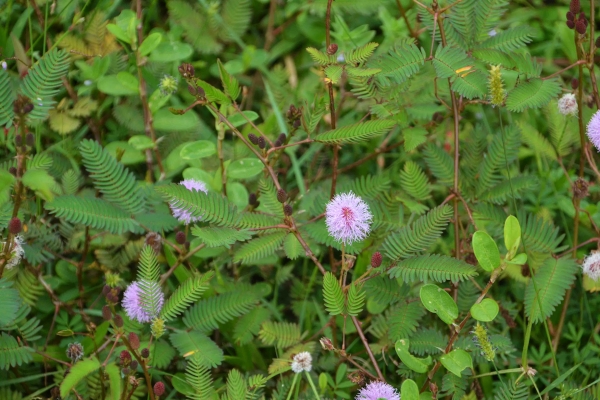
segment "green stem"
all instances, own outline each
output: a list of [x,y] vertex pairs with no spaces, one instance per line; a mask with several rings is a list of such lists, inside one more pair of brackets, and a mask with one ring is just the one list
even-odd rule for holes
[[532,319],[529,319],[525,334],[523,351],[522,354],[522,368],[526,371],[528,367],[527,361],[527,357],[528,349],[531,333],[533,323]]
[[295,373],[294,376],[294,378],[287,397],[286,396],[286,400],[290,400],[296,384],[297,380],[299,374]]
[[308,371],[305,371],[306,376],[311,387],[315,396],[315,399],[318,400],[320,399],[320,396],[315,386],[311,376],[310,375]]

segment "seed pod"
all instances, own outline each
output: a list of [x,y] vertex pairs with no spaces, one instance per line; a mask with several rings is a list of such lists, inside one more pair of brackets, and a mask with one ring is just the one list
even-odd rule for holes
[[82,358],[84,354],[84,349],[82,344],[77,342],[73,343],[70,343],[67,348],[66,354],[72,361],[74,363],[78,360]]
[[129,335],[129,341],[132,349],[137,350],[140,346],[140,342],[139,338],[137,334],[133,332],[130,332]]
[[119,314],[115,314],[114,318],[113,318],[115,325],[119,328],[123,327],[123,319]]
[[280,203],[284,203],[285,202],[287,198],[287,194],[283,189],[279,189],[277,192],[277,199]]
[[331,340],[330,339],[326,337],[322,337],[320,340],[320,343],[323,349],[327,351],[330,351],[334,349],[334,347]]
[[286,216],[291,216],[293,214],[293,210],[291,205],[287,204],[286,204],[283,209]]
[[586,30],[586,25],[584,21],[584,20],[581,19],[576,22],[575,27],[576,31],[580,34],[585,34]]
[[145,240],[145,244],[149,246],[153,249],[156,254],[159,254],[161,250],[162,244],[162,239],[161,235],[155,232],[149,232],[146,236]]
[[579,84],[579,80],[577,78],[573,78],[571,81],[571,86],[573,90],[576,90],[578,88]]
[[141,352],[141,356],[144,358],[148,358],[149,356],[149,349],[147,348],[143,348]]
[[154,393],[156,396],[160,396],[164,394],[165,392],[165,387],[163,383],[161,382],[156,382],[153,388],[154,392]]
[[22,224],[21,220],[17,217],[15,217],[10,220],[9,225],[9,231],[11,234],[16,235],[21,232],[22,228]]
[[256,205],[257,201],[257,195],[255,193],[251,193],[250,192],[248,201],[249,205],[254,206]]
[[31,112],[34,108],[34,105],[32,103],[28,102],[29,103],[24,104],[22,111],[23,111],[23,114],[27,114]]
[[577,199],[582,199],[588,196],[589,192],[589,183],[584,179],[580,177],[578,178],[577,178],[573,184],[573,189],[574,197]]
[[104,320],[108,321],[112,319],[112,313],[109,306],[108,305],[104,305],[102,309],[102,315],[104,319]]
[[327,52],[328,55],[334,55],[338,50],[338,45],[334,43],[331,43],[327,48],[326,52]]
[[33,147],[35,144],[35,136],[32,134],[34,133],[29,132],[26,136],[26,144],[31,147]]
[[248,136],[249,141],[255,145],[259,144],[258,143],[258,138],[255,134],[251,133]]
[[178,231],[176,235],[176,242],[179,244],[184,244],[186,241],[186,236],[185,232],[181,231]]
[[301,123],[300,119],[298,119],[294,121],[293,126],[293,127],[297,129],[298,128],[300,127]]
[[260,136],[258,139],[258,147],[261,149],[265,149],[266,145],[266,142],[264,136]]
[[375,252],[372,256],[371,261],[371,265],[373,268],[377,268],[381,265],[382,261],[382,256],[380,252]]

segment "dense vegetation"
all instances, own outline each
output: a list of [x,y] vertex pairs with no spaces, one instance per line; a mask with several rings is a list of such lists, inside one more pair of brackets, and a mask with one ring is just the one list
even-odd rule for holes
[[596,0],[293,0],[174,0],[160,1],[0,0],[0,300],[0,400],[39,399],[386,399],[600,399],[600,265],[599,194],[600,98],[595,71],[597,48]]

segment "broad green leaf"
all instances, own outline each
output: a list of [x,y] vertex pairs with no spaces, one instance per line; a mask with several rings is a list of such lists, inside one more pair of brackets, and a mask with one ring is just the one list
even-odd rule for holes
[[520,244],[521,238],[521,228],[519,222],[516,217],[510,215],[506,220],[504,226],[504,239],[506,248],[510,257],[507,256],[507,258],[512,259],[512,257],[516,252]]
[[49,175],[47,171],[42,169],[32,169],[25,172],[22,179],[23,184],[32,190],[36,191],[36,193],[46,201],[50,201],[54,198],[54,194],[52,190],[56,183],[55,182],[53,177]]
[[173,115],[168,109],[164,108],[159,110],[158,110],[154,116],[154,126],[156,130],[171,131],[187,131],[197,129],[200,123],[199,117],[192,111],[189,111],[182,115]]
[[150,97],[148,101],[148,105],[152,114],[156,113],[166,104],[167,104],[171,97],[171,94],[166,94],[162,92],[160,88],[157,88]]
[[406,379],[401,386],[401,399],[406,400],[419,400],[419,389],[415,381],[411,379]]
[[105,75],[99,79],[97,84],[98,90],[106,94],[114,96],[121,96],[138,95],[138,88],[134,88],[126,85],[123,85],[116,75]]
[[179,61],[184,60],[188,58],[193,54],[193,50],[192,46],[186,43],[176,42],[163,41],[154,49],[148,58],[150,61],[155,62],[165,63]]
[[479,303],[472,306],[470,311],[473,318],[479,321],[484,322],[491,322],[497,315],[499,311],[499,307],[495,300],[489,299],[485,299]]
[[217,62],[220,75],[225,92],[227,94],[231,97],[231,99],[235,101],[240,94],[241,89],[240,88],[239,83],[236,78],[231,75],[225,68],[219,59],[217,59]]
[[119,400],[121,393],[121,374],[120,370],[114,362],[106,366],[105,371],[109,378],[110,389],[110,393],[113,400]]
[[472,367],[472,359],[469,353],[464,350],[460,349],[456,349],[447,354],[440,357],[440,361],[444,367],[454,374],[460,377],[462,372],[465,368]]
[[128,144],[135,148],[137,150],[141,150],[152,149],[154,146],[154,142],[153,144],[152,139],[147,136],[143,135],[137,135],[133,136],[129,139]]
[[195,394],[194,388],[187,382],[185,378],[185,374],[181,373],[176,373],[172,378],[171,382],[175,390],[180,393],[186,396],[194,396]]
[[228,200],[236,205],[239,209],[243,209],[247,206],[248,202],[248,198],[249,196],[248,191],[245,186],[238,182],[228,182],[226,187]]
[[139,94],[139,82],[137,77],[130,73],[125,71],[122,71],[117,74],[117,80],[119,84],[123,86],[132,93]]
[[192,160],[204,158],[208,157],[216,153],[216,147],[214,143],[210,141],[203,140],[188,143],[181,149],[180,154],[181,158],[188,160]]
[[409,349],[410,343],[408,339],[399,339],[395,344],[395,349],[397,354],[406,367],[418,373],[425,373],[429,370],[428,366],[432,363],[431,355],[425,358],[418,358],[409,353]]
[[4,279],[0,279],[0,311],[0,327],[3,327],[12,323],[16,316],[21,304],[21,299],[18,290],[11,287],[13,283]]
[[520,253],[515,256],[510,260],[506,260],[507,263],[519,265],[524,265],[527,261],[527,254],[525,253]]
[[427,284],[420,288],[420,297],[421,301],[427,310],[438,315],[441,320],[448,324],[452,324],[454,320],[458,317],[458,307],[450,295],[444,290],[433,284]]
[[60,393],[62,398],[66,398],[70,391],[81,381],[93,373],[100,368],[100,363],[96,357],[91,359],[86,359],[78,362],[71,368],[69,373],[62,382],[60,386]]
[[162,39],[162,34],[158,32],[154,32],[145,38],[142,44],[139,46],[138,51],[140,55],[145,56],[149,54],[161,43]]
[[475,255],[481,267],[486,271],[490,272],[499,267],[501,263],[501,260],[498,248],[494,240],[486,233],[482,231],[478,231],[473,234],[472,244]]
[[259,116],[256,112],[252,111],[243,111],[243,116],[239,113],[234,114],[229,117],[228,118],[229,122],[236,128],[245,124],[249,121],[255,121]]
[[247,179],[255,176],[260,174],[263,169],[263,165],[261,161],[255,158],[244,158],[244,159],[233,161],[227,168],[227,176],[232,179]]

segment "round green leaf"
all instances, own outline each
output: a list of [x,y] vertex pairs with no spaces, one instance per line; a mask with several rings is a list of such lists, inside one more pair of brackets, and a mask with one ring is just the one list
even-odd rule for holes
[[263,169],[263,165],[261,161],[255,158],[245,158],[240,160],[235,161],[230,164],[227,169],[227,176],[232,179],[247,179],[255,176],[261,173]]
[[433,313],[437,314],[440,319],[447,324],[451,324],[458,316],[458,307],[450,295],[444,290],[433,284],[425,284],[420,291],[420,298],[426,309]]
[[416,357],[409,353],[409,348],[410,344],[408,339],[399,339],[395,344],[395,349],[397,354],[402,362],[410,369],[418,373],[424,373],[428,371],[428,367],[432,361],[431,356],[422,359]]
[[149,54],[161,43],[162,39],[162,33],[155,32],[146,37],[143,42],[140,46],[138,50],[141,55],[145,56]]
[[147,136],[143,135],[137,135],[133,136],[129,139],[128,144],[135,148],[135,149],[140,150],[152,149],[154,146],[154,142],[153,144],[152,139]]
[[229,117],[228,118],[229,122],[235,127],[238,127],[245,124],[249,121],[253,121],[257,119],[259,115],[256,112],[252,111],[243,111],[243,117],[242,115],[238,113],[234,114]]
[[499,311],[499,306],[494,300],[490,299],[484,299],[481,303],[475,304],[472,306],[470,311],[473,318],[479,321],[484,322],[489,322],[493,320],[497,315]]
[[204,140],[188,143],[181,149],[180,154],[181,158],[188,160],[192,160],[197,159],[208,157],[216,153],[216,147],[214,143],[210,141]]
[[482,231],[478,231],[473,234],[472,244],[475,255],[481,267],[486,271],[490,272],[499,267],[501,263],[500,253],[494,240],[486,233]]
[[125,165],[137,164],[146,160],[144,154],[125,141],[115,141],[106,145],[105,148],[110,154],[117,158],[117,153],[121,154],[120,162]]
[[407,379],[402,383],[401,388],[401,399],[406,400],[419,400],[420,396],[419,393],[419,389],[415,381],[411,380],[412,379]]
[[208,185],[209,185],[213,178],[211,174],[198,168],[186,168],[183,172],[182,174],[184,179],[193,179],[201,181]]
[[163,131],[189,131],[197,128],[200,123],[198,116],[191,110],[182,115],[175,115],[167,109],[163,108],[156,112],[154,116],[154,126],[156,130]]
[[244,209],[248,203],[249,194],[245,186],[238,182],[232,182],[227,184],[226,188],[227,192],[227,197],[231,203],[235,204],[240,210]]
[[152,52],[149,57],[149,60],[153,62],[158,62],[165,63],[182,60],[186,59],[192,55],[193,51],[192,46],[186,43],[176,42],[170,42],[166,41],[159,44]]
[[469,353],[461,349],[456,349],[447,354],[440,357],[440,361],[444,367],[454,374],[460,377],[463,370],[468,367],[472,367],[472,359]]
[[102,92],[109,95],[116,96],[121,96],[134,95],[138,94],[138,89],[127,85],[123,85],[116,75],[107,75],[100,78],[97,85],[98,89]]
[[519,265],[524,265],[527,261],[527,257],[526,253],[521,253],[516,255],[510,260],[506,260],[507,263]]
[[511,215],[505,220],[504,231],[504,237],[505,245],[510,256],[515,254],[520,244],[521,238],[521,228],[519,222],[515,216]]

